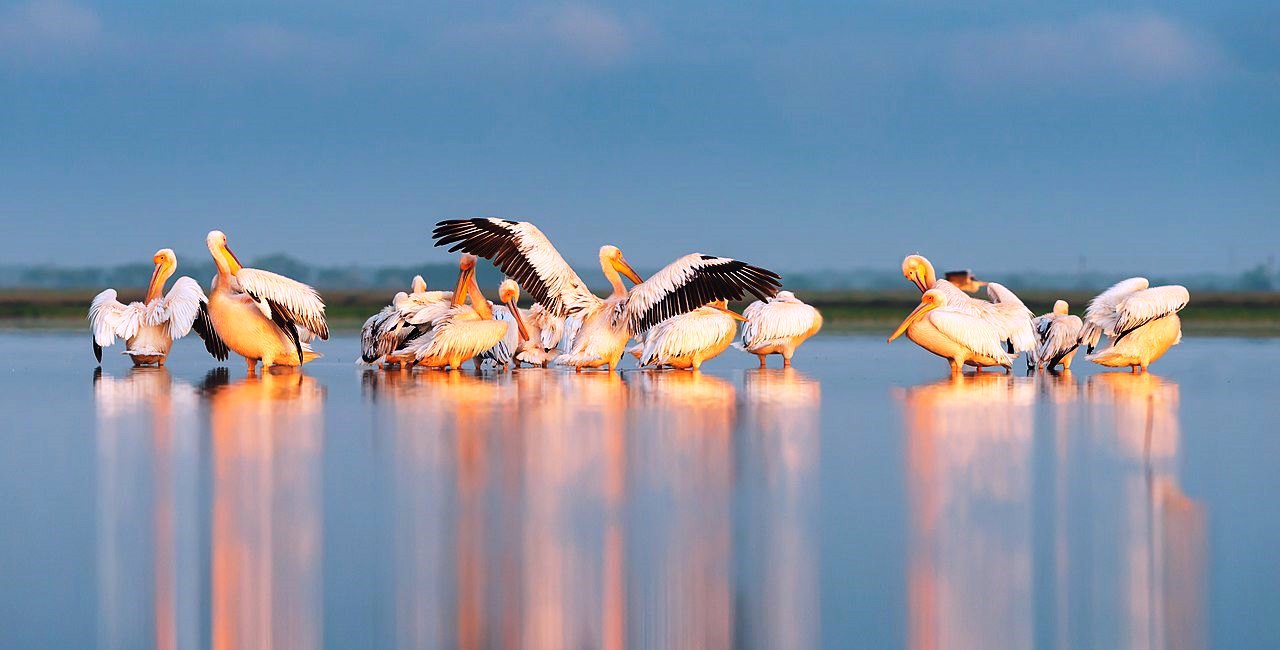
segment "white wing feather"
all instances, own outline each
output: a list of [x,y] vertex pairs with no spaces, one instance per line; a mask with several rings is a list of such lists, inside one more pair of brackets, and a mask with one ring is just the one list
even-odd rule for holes
[[1082,341],[1091,347],[1096,346],[1102,334],[1114,331],[1119,319],[1117,308],[1122,301],[1133,293],[1147,289],[1150,281],[1142,277],[1134,277],[1119,282],[1091,300],[1087,306],[1083,320],[1084,326],[1081,336]]
[[168,318],[170,337],[175,340],[181,338],[189,333],[199,313],[201,303],[207,302],[207,298],[200,286],[195,280],[189,277],[183,276],[178,279],[163,300],[164,308]]
[[704,307],[663,321],[650,330],[645,338],[640,359],[641,365],[662,365],[672,358],[687,356],[714,346],[726,337],[732,337],[736,325],[734,319],[723,312],[713,308]]
[[961,345],[978,354],[1011,363],[1013,357],[1005,352],[1002,346],[1004,339],[1001,332],[992,324],[978,317],[952,310],[948,308],[934,309],[926,316],[939,332]]
[[1050,313],[1042,317],[1040,323],[1041,341],[1038,353],[1038,359],[1047,362],[1067,354],[1078,344],[1083,322],[1081,318],[1073,315],[1057,314]]
[[324,339],[328,339],[328,329],[325,317],[325,305],[315,289],[305,284],[278,274],[258,269],[243,268],[235,274],[235,281],[241,291],[252,294],[262,300],[273,302],[288,311],[287,316],[297,324]]
[[1135,292],[1124,298],[1117,307],[1117,322],[1114,330],[1108,332],[1109,336],[1118,335],[1143,325],[1148,322],[1179,311],[1189,302],[1189,292],[1185,287],[1178,285],[1168,285]]
[[107,289],[98,294],[92,301],[88,317],[90,321],[95,341],[101,348],[112,345],[117,337],[127,340],[135,336],[143,323],[145,309],[141,302],[134,302],[127,305],[120,303],[117,299],[117,292],[113,289]]
[[743,312],[747,322],[742,329],[742,343],[749,350],[778,341],[789,339],[809,332],[816,324],[820,326],[822,318],[819,312],[811,306],[800,302],[788,302],[775,300],[768,303],[755,302]]

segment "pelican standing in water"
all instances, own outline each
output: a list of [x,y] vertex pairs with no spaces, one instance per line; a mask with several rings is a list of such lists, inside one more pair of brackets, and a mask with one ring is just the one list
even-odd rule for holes
[[721,300],[660,322],[647,333],[638,355],[640,366],[667,367],[698,371],[702,363],[717,356],[729,347],[736,334],[738,321],[746,321],[744,317],[730,310],[726,301]]
[[742,331],[742,341],[734,347],[758,356],[761,368],[765,368],[768,354],[778,354],[783,356],[783,367],[790,367],[793,354],[800,344],[820,330],[824,320],[817,309],[800,301],[791,291],[781,291],[771,300],[754,302],[743,311],[746,321]]
[[254,373],[259,360],[265,369],[272,366],[299,366],[321,356],[307,344],[315,338],[328,339],[324,304],[317,292],[310,286],[271,272],[244,267],[228,247],[226,235],[217,229],[208,234],[206,242],[217,268],[209,296],[209,314],[217,334],[231,350],[245,358],[248,371]]
[[[1085,313],[1084,324],[1079,341],[1087,345],[1086,359],[1107,367],[1129,367],[1132,372],[1146,371],[1149,365],[1181,341],[1180,317],[1176,314],[1189,303],[1189,291],[1179,284],[1150,288],[1147,278],[1136,277],[1119,282],[1090,301]],[[1109,346],[1095,353],[1094,351],[1103,333],[1109,338]]]
[[[602,246],[598,254],[601,269],[613,290],[606,300],[595,296],[534,224],[494,218],[439,221],[433,233],[437,246],[453,244],[449,251],[463,250],[489,259],[555,317],[566,318],[566,350],[555,362],[580,370],[585,367],[616,369],[630,338],[641,335],[660,322],[718,300],[738,300],[750,293],[763,300],[777,293],[781,281],[776,273],[732,259],[694,253],[681,257],[644,282],[631,267],[616,246]],[[624,275],[636,285],[628,292],[622,281]]]
[[446,313],[451,307],[453,292],[445,291],[428,291],[426,283],[420,274],[411,281],[411,293],[399,292],[393,297],[392,303],[366,321],[361,332],[362,360],[369,364],[400,365],[412,364],[415,359],[413,355],[405,352],[407,345],[430,330],[432,322]]
[[1084,325],[1080,317],[1069,314],[1069,306],[1066,301],[1056,300],[1052,311],[1034,319],[1033,322],[1039,343],[1037,354],[1038,360],[1042,367],[1051,371],[1060,363],[1065,371],[1069,371],[1073,358],[1078,350],[1080,334]]
[[989,301],[972,298],[948,281],[937,279],[933,264],[922,256],[913,254],[906,257],[902,264],[903,275],[923,293],[931,289],[937,289],[947,294],[947,308],[964,312],[983,319],[998,330],[1009,354],[1027,353],[1027,364],[1030,369],[1037,364],[1037,341],[1031,321],[1033,314],[1015,294],[1003,285],[992,282],[986,284]]
[[1001,346],[1003,339],[1002,333],[993,325],[982,318],[950,304],[951,294],[940,289],[929,289],[922,294],[921,302],[907,317],[888,339],[890,343],[905,332],[908,338],[924,349],[948,360],[953,374],[959,374],[964,365],[974,366],[979,373],[983,367],[1000,366],[1010,370],[1014,356],[1004,351]]
[[529,339],[523,343],[517,357],[517,364],[522,362],[537,366],[545,367],[559,355],[559,349],[562,342],[564,329],[564,319],[555,317],[539,303],[535,302],[529,310],[524,311],[524,317],[529,333]]
[[174,340],[182,337],[193,330],[203,339],[210,354],[221,361],[227,359],[227,349],[212,332],[206,297],[196,280],[185,276],[179,278],[168,293],[164,294],[165,283],[174,274],[177,264],[176,256],[171,249],[165,248],[156,252],[153,258],[154,270],[143,301],[124,304],[118,301],[116,289],[106,289],[93,298],[88,316],[92,331],[92,345],[96,360],[101,363],[102,349],[112,345],[117,337],[125,340],[126,351],[135,366],[151,365],[163,366]]
[[[430,331],[410,343],[405,350],[405,354],[412,354],[417,364],[429,368],[449,368],[457,371],[464,362],[489,351],[501,343],[508,331],[508,323],[494,319],[493,311],[483,295],[476,281],[474,268],[476,260],[475,256],[464,254],[459,263],[460,272],[447,312],[432,321]],[[464,304],[469,298],[471,303],[469,307]]]
[[531,333],[526,324],[525,315],[518,305],[520,294],[518,284],[507,277],[500,284],[498,293],[501,304],[492,306],[493,319],[507,324],[507,331],[503,338],[491,348],[476,357],[477,361],[492,361],[504,370],[508,369],[514,360],[518,364],[516,357],[526,343],[535,343],[531,340]]

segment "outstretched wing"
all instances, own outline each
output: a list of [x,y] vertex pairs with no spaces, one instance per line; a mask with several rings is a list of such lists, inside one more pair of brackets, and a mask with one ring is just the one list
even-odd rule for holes
[[190,327],[204,342],[206,350],[216,359],[220,361],[226,361],[229,354],[228,347],[218,334],[209,315],[207,302],[202,301],[199,305],[196,317]]
[[602,302],[587,287],[541,231],[531,223],[511,221],[497,218],[473,218],[460,220],[447,220],[438,222],[432,234],[437,246],[451,245],[449,252],[462,251],[488,259],[552,314],[560,318]]
[[1084,325],[1080,340],[1088,345],[1087,353],[1092,353],[1102,334],[1114,332],[1119,321],[1118,305],[1133,293],[1147,289],[1149,285],[1148,279],[1141,277],[1134,277],[1119,282],[1091,300],[1086,309],[1083,321]]
[[202,304],[207,303],[207,299],[202,289],[196,281],[189,277],[184,276],[178,279],[165,297],[163,306],[168,318],[170,338],[177,340],[190,332],[200,312]]
[[271,317],[291,339],[299,337],[295,326],[300,326],[322,339],[327,339],[329,334],[325,314],[325,305],[315,289],[305,284],[277,274],[257,269],[243,268],[235,276],[235,280],[241,290],[260,302],[265,301],[268,305]]
[[644,282],[632,288],[628,296],[623,314],[632,333],[642,333],[662,321],[718,300],[739,300],[751,294],[762,300],[775,296],[781,287],[781,277],[774,272],[729,258],[693,253],[676,260]]
[[93,337],[93,348],[97,360],[101,362],[101,348],[111,346],[117,337],[127,340],[136,335],[143,321],[144,309],[141,303],[122,304],[117,299],[117,292],[113,289],[106,289],[93,298],[88,315]]
[[1118,339],[1152,321],[1177,312],[1184,308],[1189,301],[1189,291],[1181,285],[1169,285],[1139,291],[1129,295],[1117,307],[1117,321],[1114,329],[1106,333]]

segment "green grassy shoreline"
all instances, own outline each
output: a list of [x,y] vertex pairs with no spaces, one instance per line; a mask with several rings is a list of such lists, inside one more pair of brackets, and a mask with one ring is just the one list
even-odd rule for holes
[[[1185,332],[1190,335],[1256,336],[1280,336],[1280,293],[1205,293],[1193,293],[1191,304],[1181,312]],[[905,289],[889,291],[799,291],[797,295],[821,310],[826,320],[824,331],[828,333],[889,333],[918,303],[918,293]],[[95,292],[88,290],[0,290],[0,329],[47,329],[70,330],[86,327],[87,308]],[[331,329],[336,332],[355,332],[367,317],[387,304],[393,291],[324,290]],[[1084,292],[1035,292],[1024,292],[1021,297],[1036,314],[1048,311],[1055,299],[1066,299],[1071,305],[1072,313],[1081,313],[1091,294]],[[136,300],[142,298],[142,290],[121,292],[121,300]]]

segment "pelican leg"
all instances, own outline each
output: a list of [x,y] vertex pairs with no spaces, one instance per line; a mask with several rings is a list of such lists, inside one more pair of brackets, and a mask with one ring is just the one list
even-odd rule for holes
[[955,360],[950,358],[949,362],[952,376],[962,374],[962,365]]
[[767,355],[760,354],[762,355],[757,355],[759,359],[760,363],[760,368],[762,369],[767,368]]
[[257,360],[250,358],[245,358],[247,374],[252,375],[256,373]]
[[783,367],[786,368],[791,367],[791,353],[784,353],[783,357],[784,359]]
[[1131,374],[1138,374],[1139,366],[1135,365],[1131,365]]

